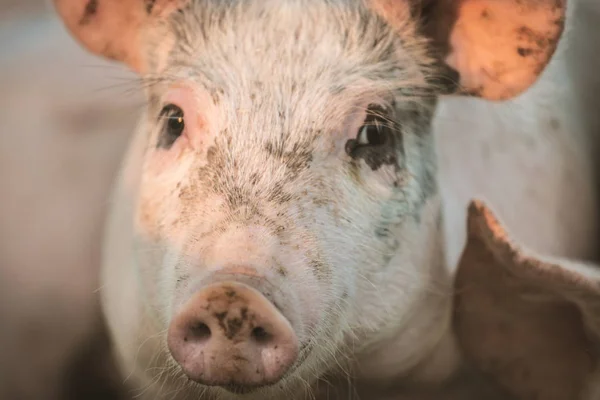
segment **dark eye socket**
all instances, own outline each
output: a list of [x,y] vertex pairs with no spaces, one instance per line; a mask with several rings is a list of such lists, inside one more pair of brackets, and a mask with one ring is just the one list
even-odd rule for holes
[[184,114],[181,108],[173,104],[168,104],[163,107],[160,113],[159,118],[164,120],[163,128],[161,137],[159,139],[159,147],[170,147],[182,134],[185,127]]
[[393,122],[387,116],[386,110],[379,106],[375,105],[371,105],[367,111],[367,115],[363,124],[359,129],[355,139],[350,139],[346,142],[345,149],[347,154],[355,160],[362,159],[375,171],[384,164],[395,164],[397,161],[397,139],[395,133],[396,128]]

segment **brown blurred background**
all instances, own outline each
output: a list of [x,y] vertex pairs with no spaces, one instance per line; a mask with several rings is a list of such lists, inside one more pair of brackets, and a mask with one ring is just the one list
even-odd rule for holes
[[[0,400],[113,399],[116,395],[105,372],[107,348],[102,333],[97,304],[99,243],[109,188],[142,102],[134,77],[123,68],[87,54],[68,35],[52,12],[49,0],[0,0]],[[600,44],[600,0],[578,0],[577,26],[573,27],[577,38],[569,52],[573,80],[581,93],[583,122],[591,131],[600,132]]]
[[103,399],[114,398],[100,380],[106,352],[102,336],[98,333],[99,319],[96,303],[98,256],[102,217],[110,184],[142,103],[132,75],[123,68],[87,54],[71,39],[53,13],[49,0],[0,0],[0,400]]

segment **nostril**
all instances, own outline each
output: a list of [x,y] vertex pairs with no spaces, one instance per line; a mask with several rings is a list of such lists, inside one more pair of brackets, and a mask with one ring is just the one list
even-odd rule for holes
[[184,341],[192,340],[197,341],[203,341],[209,339],[211,335],[211,331],[209,327],[205,323],[199,322],[189,327],[189,336],[184,336]]
[[264,328],[260,327],[257,327],[252,330],[251,336],[257,343],[262,344],[264,344],[270,341],[272,336],[272,335],[267,332]]

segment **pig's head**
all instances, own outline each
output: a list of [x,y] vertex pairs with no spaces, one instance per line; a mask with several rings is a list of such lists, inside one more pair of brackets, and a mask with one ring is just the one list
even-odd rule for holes
[[[74,35],[90,50],[124,62],[140,73],[149,101],[137,135],[144,148],[135,190],[135,257],[146,305],[180,376],[188,375],[194,387],[216,386],[234,390],[262,387],[260,393],[283,390],[294,382],[309,381],[336,366],[346,367],[348,359],[387,336],[405,337],[405,358],[398,361],[399,369],[415,366],[440,337],[440,323],[446,324],[451,282],[440,275],[443,262],[435,159],[430,124],[438,95],[455,92],[499,101],[519,94],[534,82],[552,55],[562,30],[565,0],[426,0],[319,1],[315,0],[181,1],[55,0],[59,12]],[[425,304],[442,310],[439,320],[422,311]]]

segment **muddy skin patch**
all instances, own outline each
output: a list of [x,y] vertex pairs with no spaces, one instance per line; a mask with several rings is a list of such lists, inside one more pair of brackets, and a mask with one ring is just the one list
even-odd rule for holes
[[326,280],[327,277],[329,273],[328,265],[321,260],[317,258],[309,260],[309,265],[311,269],[319,280],[322,281]]
[[534,51],[533,49],[529,48],[518,47],[517,51],[520,56],[522,57],[526,57],[532,54]]
[[85,25],[89,24],[91,20],[95,15],[97,12],[99,4],[99,0],[89,0],[84,9],[84,12],[81,18],[80,17],[79,25]]
[[277,271],[280,276],[285,277],[286,277],[287,273],[287,271],[283,266],[279,265],[277,268]]
[[[259,204],[262,196],[258,193],[256,189],[258,185],[254,184],[248,186],[247,182],[236,182],[236,177],[242,165],[237,165],[237,160],[228,160],[226,149],[228,145],[227,142],[231,140],[230,136],[221,136],[217,139],[217,143],[207,149],[207,166],[198,169],[195,187],[201,188],[205,191],[209,191],[216,194],[224,196],[228,207],[233,210],[243,207],[247,209],[245,216],[246,219],[256,215],[261,215]],[[201,195],[200,191],[194,190],[194,196],[188,199],[189,206],[193,208],[193,201]],[[277,195],[279,199],[290,197],[282,192]],[[256,182],[260,181],[260,174],[256,173]]]
[[149,15],[151,14],[153,9],[156,2],[156,0],[144,0],[146,13]]
[[231,340],[234,337],[240,332],[242,328],[244,323],[244,319],[243,318],[239,318],[233,317],[235,318],[231,318],[227,319],[226,324],[226,337]]
[[420,205],[424,203],[427,199],[434,195],[438,193],[437,180],[435,174],[435,168],[432,166],[423,165],[422,170],[422,174],[420,177],[421,199]]
[[[232,340],[240,333],[246,324],[253,325],[252,319],[248,314],[248,309],[243,307],[239,316],[229,316],[229,312],[220,312],[214,313],[214,316],[218,321],[220,329],[223,331],[227,339]],[[252,329],[252,326],[248,327]]]
[[241,185],[236,185],[220,192],[226,199],[227,204],[230,206],[231,210],[236,210],[244,207],[247,209],[246,218],[256,215],[261,215],[259,206],[257,202],[254,198],[255,196],[250,189]]
[[383,266],[386,267],[388,266],[400,245],[400,243],[394,232],[389,229],[390,224],[383,223],[383,224],[375,229],[375,236],[385,244],[386,250],[385,254],[383,254]]
[[[292,176],[297,176],[302,171],[308,168],[313,159],[312,149],[310,143],[294,143],[293,148],[285,151],[283,143],[266,142],[264,149],[269,155],[279,160],[285,164]],[[311,133],[311,138],[315,137],[315,135]]]
[[186,285],[190,278],[190,275],[188,274],[183,274],[177,278],[176,283],[175,289],[177,290],[181,290],[182,288],[182,286]]
[[[517,47],[517,53],[522,57],[527,57],[542,58],[547,54],[554,51],[558,44],[558,38],[550,37],[547,36],[542,33],[538,33],[525,26],[523,26],[517,29],[517,34],[519,41],[519,47]],[[541,73],[545,63],[541,62],[536,71],[537,74]],[[563,19],[556,21],[556,24],[561,25],[565,23]]]
[[214,309],[212,308],[223,309],[224,305],[225,311],[213,311],[213,315],[217,320],[220,328],[228,339],[231,340],[241,331],[246,323],[252,324],[253,317],[249,316],[247,307],[242,307],[238,316],[229,314],[237,314],[237,312],[230,312],[228,307],[237,302],[245,302],[245,300],[240,297],[234,288],[227,288],[224,293],[215,294],[207,299],[208,303],[207,309]]
[[270,191],[267,200],[273,202],[280,204],[284,204],[290,201],[294,198],[294,195],[283,190],[284,184],[286,182],[282,182],[275,185],[274,189]]

